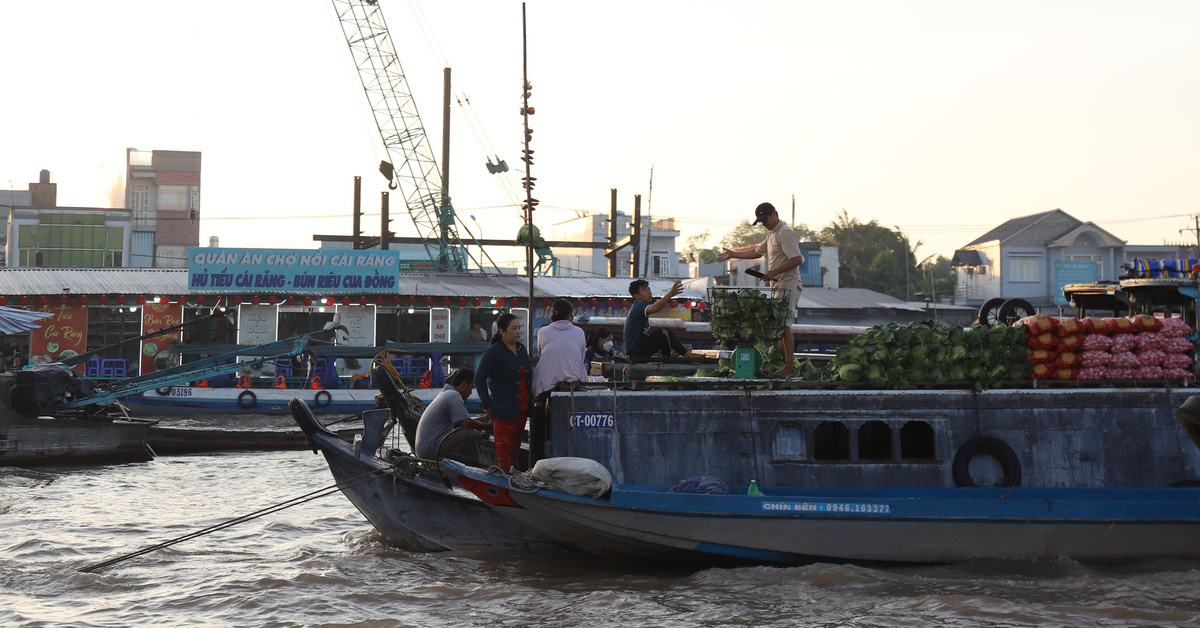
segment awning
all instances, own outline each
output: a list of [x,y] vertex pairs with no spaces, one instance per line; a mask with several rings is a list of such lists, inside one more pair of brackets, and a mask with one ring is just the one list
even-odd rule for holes
[[8,307],[0,305],[0,333],[9,334],[14,334],[31,330],[40,327],[35,321],[54,316],[49,312],[37,312]]

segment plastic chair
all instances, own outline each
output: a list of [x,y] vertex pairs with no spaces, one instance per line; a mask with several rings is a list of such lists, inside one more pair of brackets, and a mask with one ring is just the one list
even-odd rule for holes
[[293,377],[293,370],[290,361],[286,360],[277,360],[275,366],[275,371],[276,375],[281,375],[285,377]]
[[85,368],[85,376],[91,378],[99,377],[101,370],[101,362],[100,358],[93,356],[87,360]]
[[122,378],[126,377],[127,363],[124,359],[102,359],[100,363],[100,368],[99,377],[115,378],[118,377]]
[[405,375],[410,376],[421,377],[428,369],[429,359],[421,357],[411,357]]

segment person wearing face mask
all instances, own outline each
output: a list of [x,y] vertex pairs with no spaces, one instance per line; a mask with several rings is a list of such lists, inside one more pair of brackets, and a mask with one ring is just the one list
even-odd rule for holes
[[588,346],[585,356],[585,370],[590,367],[592,361],[598,358],[611,358],[613,355],[613,348],[614,346],[612,332],[606,327],[601,327],[592,332],[588,337]]

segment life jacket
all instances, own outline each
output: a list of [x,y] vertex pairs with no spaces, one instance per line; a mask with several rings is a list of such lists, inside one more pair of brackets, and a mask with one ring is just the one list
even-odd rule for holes
[[251,378],[249,374],[241,374],[238,378],[237,388],[251,388]]
[[198,387],[202,387],[206,388],[210,386],[210,384],[208,380],[201,380],[196,383],[197,388]]
[[432,371],[428,370],[422,375],[420,379],[417,387],[421,389],[429,389],[432,387],[433,375]]
[[320,376],[314,376],[310,381],[310,389],[318,389],[322,388],[320,384]]
[[277,375],[273,384],[273,388],[278,389],[286,389],[286,383],[285,379],[283,375]]

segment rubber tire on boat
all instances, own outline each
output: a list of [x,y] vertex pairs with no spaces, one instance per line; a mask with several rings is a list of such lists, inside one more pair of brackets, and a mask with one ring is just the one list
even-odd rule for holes
[[174,386],[166,386],[162,387],[156,389],[156,393],[157,393],[161,396],[169,396]]
[[990,455],[1000,462],[1003,472],[1003,478],[997,486],[1010,487],[1020,486],[1022,472],[1019,459],[1013,449],[1000,439],[988,436],[978,436],[967,441],[959,449],[954,458],[952,465],[952,474],[955,485],[959,487],[977,487],[970,474],[969,467],[971,460],[978,455]]
[[1001,305],[996,315],[996,321],[1011,326],[1017,321],[1026,317],[1035,315],[1036,311],[1032,305],[1026,300],[1018,298],[1014,298],[1006,301]]
[[331,393],[326,390],[321,390],[314,396],[314,404],[318,407],[326,407],[331,403],[332,399]]
[[239,408],[246,409],[251,409],[255,407],[257,403],[256,394],[249,390],[246,390],[238,395],[237,402]]
[[978,311],[977,318],[978,324],[987,327],[992,326],[997,319],[997,313],[1000,307],[1006,301],[1002,298],[992,298],[985,302]]

